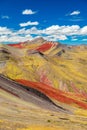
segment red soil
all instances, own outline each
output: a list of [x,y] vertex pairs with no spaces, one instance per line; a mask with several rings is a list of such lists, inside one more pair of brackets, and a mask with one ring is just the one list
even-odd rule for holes
[[47,42],[46,43],[38,47],[36,50],[43,52],[47,51],[48,50],[52,47],[56,46],[56,44],[55,43]]
[[[48,42],[46,42],[46,43],[36,48],[35,50],[42,52],[44,52],[48,50],[52,47],[56,46],[56,43]],[[22,48],[26,48],[25,47],[26,42],[19,42],[21,43],[11,44],[7,44],[10,46],[22,49]]]
[[29,86],[36,89],[40,91],[46,95],[50,98],[52,98],[60,102],[68,104],[75,104],[84,109],[87,109],[87,104],[85,102],[81,101],[78,100],[78,98],[74,99],[73,99],[72,95],[70,98],[70,93],[66,93],[60,90],[54,88],[45,84],[37,82],[33,82],[21,79],[20,79],[16,80],[16,81],[24,85]]
[[53,86],[52,82],[47,76],[47,72],[43,71],[42,73],[38,73],[38,74],[40,77],[40,82],[50,86]]
[[10,46],[15,47],[20,49],[24,48],[25,43],[23,42],[19,42],[21,43],[13,44],[7,44]]

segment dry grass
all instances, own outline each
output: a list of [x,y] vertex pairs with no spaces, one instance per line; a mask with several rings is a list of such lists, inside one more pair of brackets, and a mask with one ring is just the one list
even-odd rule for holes
[[[81,110],[76,110],[76,114],[74,115],[69,115],[67,114],[50,111],[43,109],[42,109],[31,103],[28,103],[22,100],[17,98],[12,95],[7,93],[7,92],[0,90],[0,130],[33,130],[31,129],[38,130],[43,130],[41,129],[48,130],[56,130],[56,128],[60,130],[73,130],[71,129],[78,130],[76,129],[82,130],[86,130],[87,128],[87,121],[85,116],[81,114]],[[85,114],[85,111],[84,112]]]
[[[87,48],[82,48],[82,49],[77,47],[67,51],[59,57],[54,55],[60,51],[59,47],[58,49],[55,48],[43,53],[47,54],[44,57],[38,54],[33,54],[29,55],[28,56],[26,51],[29,49],[36,48],[38,44],[37,45],[33,44],[34,45],[27,46],[24,52],[27,55],[22,55],[22,57],[16,58],[16,61],[14,54],[10,59],[6,61],[6,64],[3,68],[3,72],[1,67],[0,72],[1,73],[13,79],[24,79],[32,81],[42,82],[47,81],[47,83],[45,82],[47,85],[49,80],[50,81],[51,81],[53,87],[57,88],[58,89],[62,88],[63,92],[64,90],[64,85],[65,83],[67,87],[69,92],[72,93],[73,98],[74,100],[75,96],[75,94],[73,97],[73,93],[77,94],[73,89],[71,86],[70,82],[72,81],[79,90],[81,92],[82,90],[86,92],[87,94]],[[24,102],[24,101],[13,96],[1,90],[0,91],[0,130],[52,130],[64,130],[87,130],[87,110],[83,110],[76,107],[78,106],[73,107],[68,105],[67,104],[66,108],[74,110],[74,114],[70,115],[62,113],[57,113],[52,111],[48,111],[40,108],[31,103]],[[39,80],[41,79],[41,75],[45,75],[45,80]],[[21,54],[21,49],[18,55],[23,54],[23,51]],[[11,52],[15,54],[15,48],[13,52],[11,50]],[[81,97],[81,99],[78,97],[79,100],[83,100]],[[8,49],[10,50],[10,46]],[[64,105],[66,104],[61,104]]]

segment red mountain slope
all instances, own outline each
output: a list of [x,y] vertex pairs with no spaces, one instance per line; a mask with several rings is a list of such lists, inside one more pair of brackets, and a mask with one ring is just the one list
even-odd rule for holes
[[29,81],[21,79],[20,79],[16,80],[16,81],[22,84],[27,86],[31,86],[31,87],[36,89],[42,92],[47,95],[47,96],[56,100],[63,103],[70,104],[75,104],[84,109],[87,109],[87,104],[85,102],[81,101],[78,100],[78,94],[76,99],[73,99],[73,97],[68,97],[71,95],[69,94],[64,92],[51,87],[42,83],[34,82]]

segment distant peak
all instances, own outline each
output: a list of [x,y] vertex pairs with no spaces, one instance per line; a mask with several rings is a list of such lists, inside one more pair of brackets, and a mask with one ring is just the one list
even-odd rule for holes
[[41,37],[37,37],[39,38],[36,38],[32,40],[31,39],[31,43],[38,43],[36,42],[40,43],[43,43],[47,41],[43,38]]

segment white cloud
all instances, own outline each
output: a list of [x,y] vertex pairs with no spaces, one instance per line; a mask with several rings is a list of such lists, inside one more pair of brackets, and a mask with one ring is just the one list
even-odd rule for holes
[[87,26],[84,26],[84,27],[80,29],[80,34],[83,35],[87,34]]
[[26,9],[24,10],[23,10],[22,14],[25,15],[31,15],[36,13],[37,12],[30,10],[32,9]]
[[79,15],[81,13],[79,12],[81,11],[77,10],[70,13],[71,17],[73,15]]
[[25,37],[23,36],[15,35],[17,36],[8,37],[7,42],[10,42],[8,41],[13,42],[21,42],[19,41],[23,42],[28,40],[32,40],[33,39],[31,35],[26,35]]
[[42,37],[47,40],[54,41],[63,40],[61,41],[68,40],[70,37],[71,41],[74,41],[79,40],[79,36],[81,40],[82,39],[84,40],[81,41],[87,41],[84,39],[82,38],[86,37],[87,37],[87,26],[80,27],[79,25],[71,25],[73,26],[67,25],[67,26],[65,25],[61,26],[57,25],[53,25],[51,26],[43,29],[39,29],[35,27],[35,26],[28,29],[24,28],[17,30],[13,30],[6,27],[0,27],[0,42],[19,42],[28,40],[32,40],[34,38],[38,37]]
[[6,15],[1,16],[2,19],[9,19],[10,17]]
[[32,40],[34,38],[30,35],[28,35],[24,36],[26,37],[17,35],[11,36],[4,35],[6,36],[3,35],[1,36],[0,37],[0,42],[14,42],[12,43],[17,42],[23,42],[28,40]]
[[44,36],[43,38],[49,41],[54,41],[63,40],[61,41],[68,39],[65,35],[53,35],[51,36]]
[[1,27],[0,25],[0,35],[7,35],[12,33],[12,31],[6,27]]
[[67,26],[63,25],[65,26],[53,25],[49,27],[44,30],[44,33],[50,35],[56,35],[54,34],[59,35],[60,35],[60,34],[68,36],[73,35],[77,33],[79,32],[77,31],[81,28],[77,25],[76,25],[68,26],[70,25]]
[[34,25],[38,25],[40,23],[36,21],[34,22],[29,21],[25,23],[20,23],[20,25],[19,23],[20,27],[30,26]]

